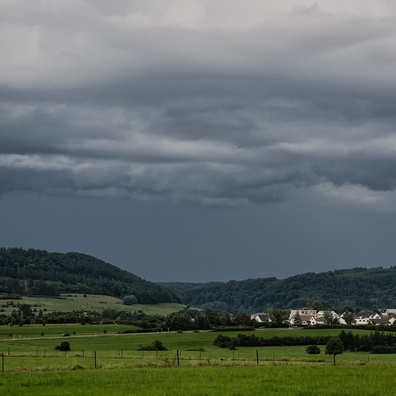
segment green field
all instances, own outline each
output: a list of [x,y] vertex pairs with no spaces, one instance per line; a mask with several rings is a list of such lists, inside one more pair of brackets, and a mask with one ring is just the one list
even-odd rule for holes
[[295,395],[304,396],[315,395],[326,396],[373,395],[390,396],[395,394],[395,384],[394,367],[358,366],[349,367],[341,366],[282,366],[251,367],[191,367],[169,368],[137,368],[129,369],[34,372],[6,373],[0,376],[0,394],[11,396],[37,395],[44,396],[84,396],[88,395],[103,396],[147,395],[154,396],[206,396],[245,396],[262,394],[269,395]]
[[[366,353],[347,353],[337,356],[337,367],[332,367],[332,357],[323,354],[324,346],[320,355],[307,355],[304,346],[274,347],[241,347],[234,351],[222,349],[213,345],[213,341],[219,333],[206,331],[177,333],[173,332],[138,334],[121,334],[117,333],[132,327],[120,325],[29,325],[31,326],[0,327],[0,354],[2,354],[0,376],[0,394],[13,395],[144,395],[254,395],[258,393],[286,395],[393,395],[396,382],[394,375],[396,355],[374,355]],[[259,337],[315,335],[339,335],[339,330],[264,329],[253,332]],[[138,351],[139,345],[148,345],[155,340],[159,340],[167,347],[167,351]],[[65,340],[69,341],[72,350],[68,352],[56,351],[55,347]],[[226,332],[230,336],[235,336],[239,332]],[[70,333],[69,337],[62,337],[61,333]],[[38,335],[42,329],[46,334]],[[364,334],[365,330],[354,330]],[[14,332],[10,338],[9,331]]]
[[[85,325],[71,324],[69,325],[32,325],[28,326],[0,327],[0,354],[4,353],[7,370],[15,370],[18,366],[31,367],[37,369],[47,368],[52,364],[57,367],[72,368],[76,363],[88,368],[93,366],[92,358],[96,352],[98,362],[104,367],[132,367],[136,365],[148,365],[163,366],[176,358],[176,350],[180,355],[180,365],[191,364],[255,364],[257,355],[261,363],[270,362],[308,363],[313,362],[331,363],[331,357],[324,355],[324,345],[321,355],[307,355],[304,346],[274,347],[241,347],[234,351],[219,348],[213,345],[213,341],[219,333],[206,331],[177,333],[171,332],[136,334],[120,334],[118,333],[135,327],[124,325]],[[371,355],[367,353],[355,352],[357,353],[345,353],[337,358],[340,363],[355,364],[396,363],[395,355]],[[324,330],[267,329],[254,331],[258,337],[269,338],[276,336],[327,335],[339,335],[338,329]],[[160,340],[168,350],[163,352],[140,352],[138,347],[151,344],[155,340]],[[57,351],[55,347],[66,340],[71,344],[71,351],[66,353]],[[228,336],[236,336],[239,332],[227,332]],[[69,337],[61,337],[62,333],[69,333]],[[354,330],[358,333],[364,333],[364,330]],[[45,332],[43,336],[39,335],[41,331]],[[244,332],[249,335],[253,332]]]
[[0,341],[5,339],[8,340],[16,340],[38,338],[59,337],[63,334],[68,333],[71,337],[82,336],[91,336],[100,335],[106,333],[111,334],[115,334],[127,330],[139,329],[137,326],[112,324],[88,324],[84,325],[78,324],[48,324],[44,326],[42,325],[6,326],[0,326]]
[[41,297],[23,296],[19,299],[13,300],[0,300],[0,304],[3,314],[9,315],[16,308],[8,303],[21,304],[29,304],[38,312],[41,308],[45,313],[58,312],[85,311],[95,311],[100,312],[106,309],[124,310],[134,312],[139,310],[143,311],[146,315],[166,315],[172,312],[176,312],[184,308],[184,305],[174,303],[147,305],[137,304],[128,306],[123,304],[122,300],[114,297],[102,295],[78,294],[63,294],[58,297]]
[[[159,338],[170,349],[188,349],[200,347],[212,349],[220,349],[212,345],[215,337],[221,333],[204,331],[196,332],[185,332],[181,334],[174,332],[168,332],[145,334],[128,334],[120,335],[119,332],[136,329],[136,326],[112,324],[88,324],[84,325],[78,324],[48,324],[45,326],[40,325],[8,326],[0,326],[0,350],[5,343],[11,343],[14,345],[21,343],[31,345],[47,345],[47,338],[60,338],[63,333],[70,333],[68,340],[79,349],[82,345],[95,344],[99,335],[102,342],[105,338],[110,345],[101,344],[100,350],[119,349],[119,345],[123,344],[136,349],[140,344],[149,343],[153,340]],[[289,336],[307,336],[330,335],[337,336],[341,330],[336,329],[318,330],[276,329],[255,330],[257,331],[242,332],[245,334],[254,334],[259,337],[266,338]],[[235,336],[240,332],[236,331],[232,332],[222,333],[229,336]],[[354,333],[368,333],[364,330],[355,330]]]

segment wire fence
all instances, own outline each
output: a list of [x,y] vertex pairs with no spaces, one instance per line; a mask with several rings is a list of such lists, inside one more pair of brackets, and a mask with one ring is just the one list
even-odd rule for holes
[[328,361],[322,358],[291,359],[271,354],[264,354],[257,350],[241,355],[236,351],[229,351],[225,354],[221,355],[203,351],[183,351],[179,350],[167,351],[134,351],[128,350],[106,351],[90,351],[86,350],[76,351],[55,351],[44,348],[37,348],[36,353],[27,353],[13,352],[10,348],[5,352],[1,353],[1,372],[20,371],[29,371],[73,369],[127,368],[138,367],[169,367],[192,366],[203,366],[260,365],[271,364],[282,365],[323,363]]

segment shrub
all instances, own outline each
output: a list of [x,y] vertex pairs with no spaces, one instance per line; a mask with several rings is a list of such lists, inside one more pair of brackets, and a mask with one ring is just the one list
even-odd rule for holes
[[227,336],[222,335],[218,335],[215,339],[214,341],[214,345],[219,347],[222,348],[228,348],[231,344],[232,338]]
[[65,351],[69,351],[71,350],[69,342],[65,341],[61,342],[61,344],[55,347],[56,350]]
[[396,346],[386,346],[376,345],[378,346],[374,346],[371,352],[373,354],[395,354],[396,352]]
[[320,348],[318,346],[314,345],[311,345],[306,348],[306,353],[315,355],[316,354],[320,354],[321,352]]
[[143,351],[166,351],[167,349],[162,343],[160,340],[156,340],[151,343],[151,344],[147,346],[144,346],[140,345],[138,349],[138,350]]
[[123,298],[123,304],[126,305],[133,305],[138,303],[138,301],[135,295],[128,295]]

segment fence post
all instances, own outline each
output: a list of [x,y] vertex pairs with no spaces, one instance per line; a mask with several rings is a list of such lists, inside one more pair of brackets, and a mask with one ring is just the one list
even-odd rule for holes
[[259,364],[259,352],[260,351],[256,350],[256,362],[258,366]]
[[180,365],[179,354],[179,350],[177,350],[177,364],[178,368]]
[[97,360],[96,351],[94,351],[94,369],[98,368],[97,367]]
[[4,373],[4,353],[2,353],[2,373]]

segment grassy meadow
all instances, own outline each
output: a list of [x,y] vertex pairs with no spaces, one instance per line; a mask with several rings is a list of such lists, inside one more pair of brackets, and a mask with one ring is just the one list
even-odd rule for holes
[[[123,304],[123,300],[113,297],[104,295],[82,294],[76,294],[62,294],[58,297],[47,297],[21,296],[21,299],[11,300],[15,304],[28,304],[38,311],[41,309],[47,313],[54,312],[89,311],[96,311],[100,312],[106,309],[124,310],[134,312],[139,310],[143,311],[146,315],[166,315],[172,312],[177,312],[186,306],[174,303],[168,303],[148,305],[136,304],[128,306]],[[9,315],[15,307],[6,303],[10,300],[0,300],[0,304],[3,314]]]
[[98,396],[148,395],[153,396],[206,396],[245,396],[261,394],[270,395],[297,395],[304,396],[315,395],[324,396],[337,395],[393,396],[396,383],[394,375],[394,367],[362,366],[295,366],[275,365],[273,366],[249,367],[240,366],[228,367],[221,366],[209,367],[151,368],[143,368],[100,370],[52,371],[42,372],[19,372],[7,373],[0,376],[0,393],[9,396],[70,396],[84,396],[88,394]]
[[[261,363],[265,364],[269,362],[331,363],[332,358],[324,354],[324,345],[320,355],[308,355],[305,351],[306,346],[268,347],[240,347],[234,351],[219,348],[213,345],[213,341],[219,333],[206,331],[177,333],[171,332],[137,334],[118,334],[123,331],[134,327],[125,325],[80,325],[76,324],[62,325],[53,325],[49,324],[45,326],[35,325],[26,326],[0,327],[0,353],[5,355],[5,365],[8,370],[14,370],[21,366],[34,369],[48,368],[51,364],[55,367],[71,368],[78,364],[86,368],[93,367],[93,357],[96,352],[97,362],[102,367],[132,367],[136,365],[167,366],[172,361],[175,366],[176,351],[179,351],[179,366],[192,364],[203,365],[215,365],[256,364],[257,354]],[[338,362],[346,364],[396,363],[396,357],[392,355],[373,355],[356,351],[355,353],[345,353],[337,357]],[[254,330],[257,337],[270,338],[275,336],[330,335],[338,336],[340,329],[317,330],[275,329]],[[150,345],[154,340],[160,340],[168,351],[139,351],[140,346]],[[54,348],[63,341],[68,341],[72,349],[68,352],[59,352]],[[239,332],[227,332],[227,336],[236,336]],[[69,337],[62,337],[62,333],[69,333]],[[364,333],[364,330],[354,330],[358,333]],[[248,335],[253,332],[243,332]]]
[[[393,395],[395,385],[394,372],[396,364],[396,355],[374,355],[366,353],[347,353],[337,356],[337,366],[332,366],[332,357],[324,354],[324,345],[320,355],[307,355],[304,346],[272,347],[241,347],[234,351],[222,349],[212,344],[218,333],[205,331],[176,333],[172,332],[137,334],[118,334],[132,326],[122,325],[56,325],[46,324],[25,326],[0,326],[0,352],[1,356],[0,383],[0,394],[13,395],[111,395],[252,395],[261,392],[271,395]],[[339,335],[339,329],[315,330],[283,329],[262,329],[253,332],[259,337],[317,335]],[[160,340],[168,351],[138,351],[139,345],[150,345],[155,340]],[[54,349],[63,341],[69,341],[72,351],[62,352]],[[239,332],[227,332],[227,336],[235,336]],[[69,337],[61,337],[62,333],[70,333]],[[358,333],[367,332],[363,330],[354,330]]]

